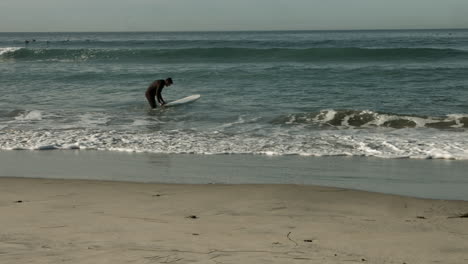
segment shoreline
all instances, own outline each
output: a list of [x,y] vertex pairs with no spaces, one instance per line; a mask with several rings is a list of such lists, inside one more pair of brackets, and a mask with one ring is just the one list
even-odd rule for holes
[[325,186],[392,194],[423,198],[468,201],[466,172],[468,168],[468,161],[436,160],[383,159],[364,157],[314,157],[280,156],[230,155],[161,154],[71,150],[55,151],[0,151],[0,177],[43,178],[95,180],[104,180],[128,182],[161,183],[194,184],[285,184]]
[[0,209],[2,229],[0,233],[0,263],[107,263],[211,263],[329,263],[357,262],[380,263],[463,263],[468,260],[468,253],[464,247],[468,242],[468,235],[466,231],[467,219],[456,217],[463,213],[468,213],[468,202],[421,199],[328,187],[293,185],[270,185],[166,184],[76,180],[9,178],[0,178]]

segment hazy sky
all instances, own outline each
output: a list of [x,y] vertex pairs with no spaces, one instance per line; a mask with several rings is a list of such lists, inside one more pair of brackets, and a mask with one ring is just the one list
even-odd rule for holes
[[340,29],[391,29],[414,28],[468,28],[468,0],[0,0],[0,32],[25,31],[170,31],[237,30],[281,30],[293,29],[303,30]]

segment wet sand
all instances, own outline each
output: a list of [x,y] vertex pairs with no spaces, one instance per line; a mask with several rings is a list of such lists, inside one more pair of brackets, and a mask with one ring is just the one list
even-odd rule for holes
[[468,201],[468,178],[466,177],[468,169],[468,161],[400,159],[385,159],[361,157],[312,157],[290,156],[234,155],[157,154],[97,151],[64,151],[55,150],[51,151],[0,151],[0,177],[14,177],[103,180],[154,183],[201,184],[289,184],[327,186],[425,198]]
[[335,188],[293,185],[225,185],[214,184],[194,185],[179,185],[100,181],[12,178],[2,177],[0,183],[0,263],[266,263],[446,263],[468,263],[468,218],[459,217],[468,211],[468,202],[421,199]]

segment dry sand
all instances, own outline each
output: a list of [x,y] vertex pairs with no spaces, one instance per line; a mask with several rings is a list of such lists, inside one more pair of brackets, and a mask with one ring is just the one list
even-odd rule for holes
[[215,263],[409,263],[468,263],[468,218],[456,217],[468,212],[468,202],[456,201],[428,200],[324,187],[287,185],[178,185],[41,179],[0,178],[0,263]]

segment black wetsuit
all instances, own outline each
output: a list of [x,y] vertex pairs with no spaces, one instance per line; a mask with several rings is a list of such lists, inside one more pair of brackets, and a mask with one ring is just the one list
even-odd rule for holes
[[166,84],[165,80],[155,80],[147,89],[145,95],[152,109],[157,107],[155,97],[157,98],[158,103],[162,104],[166,104],[161,95],[162,90],[166,85]]

